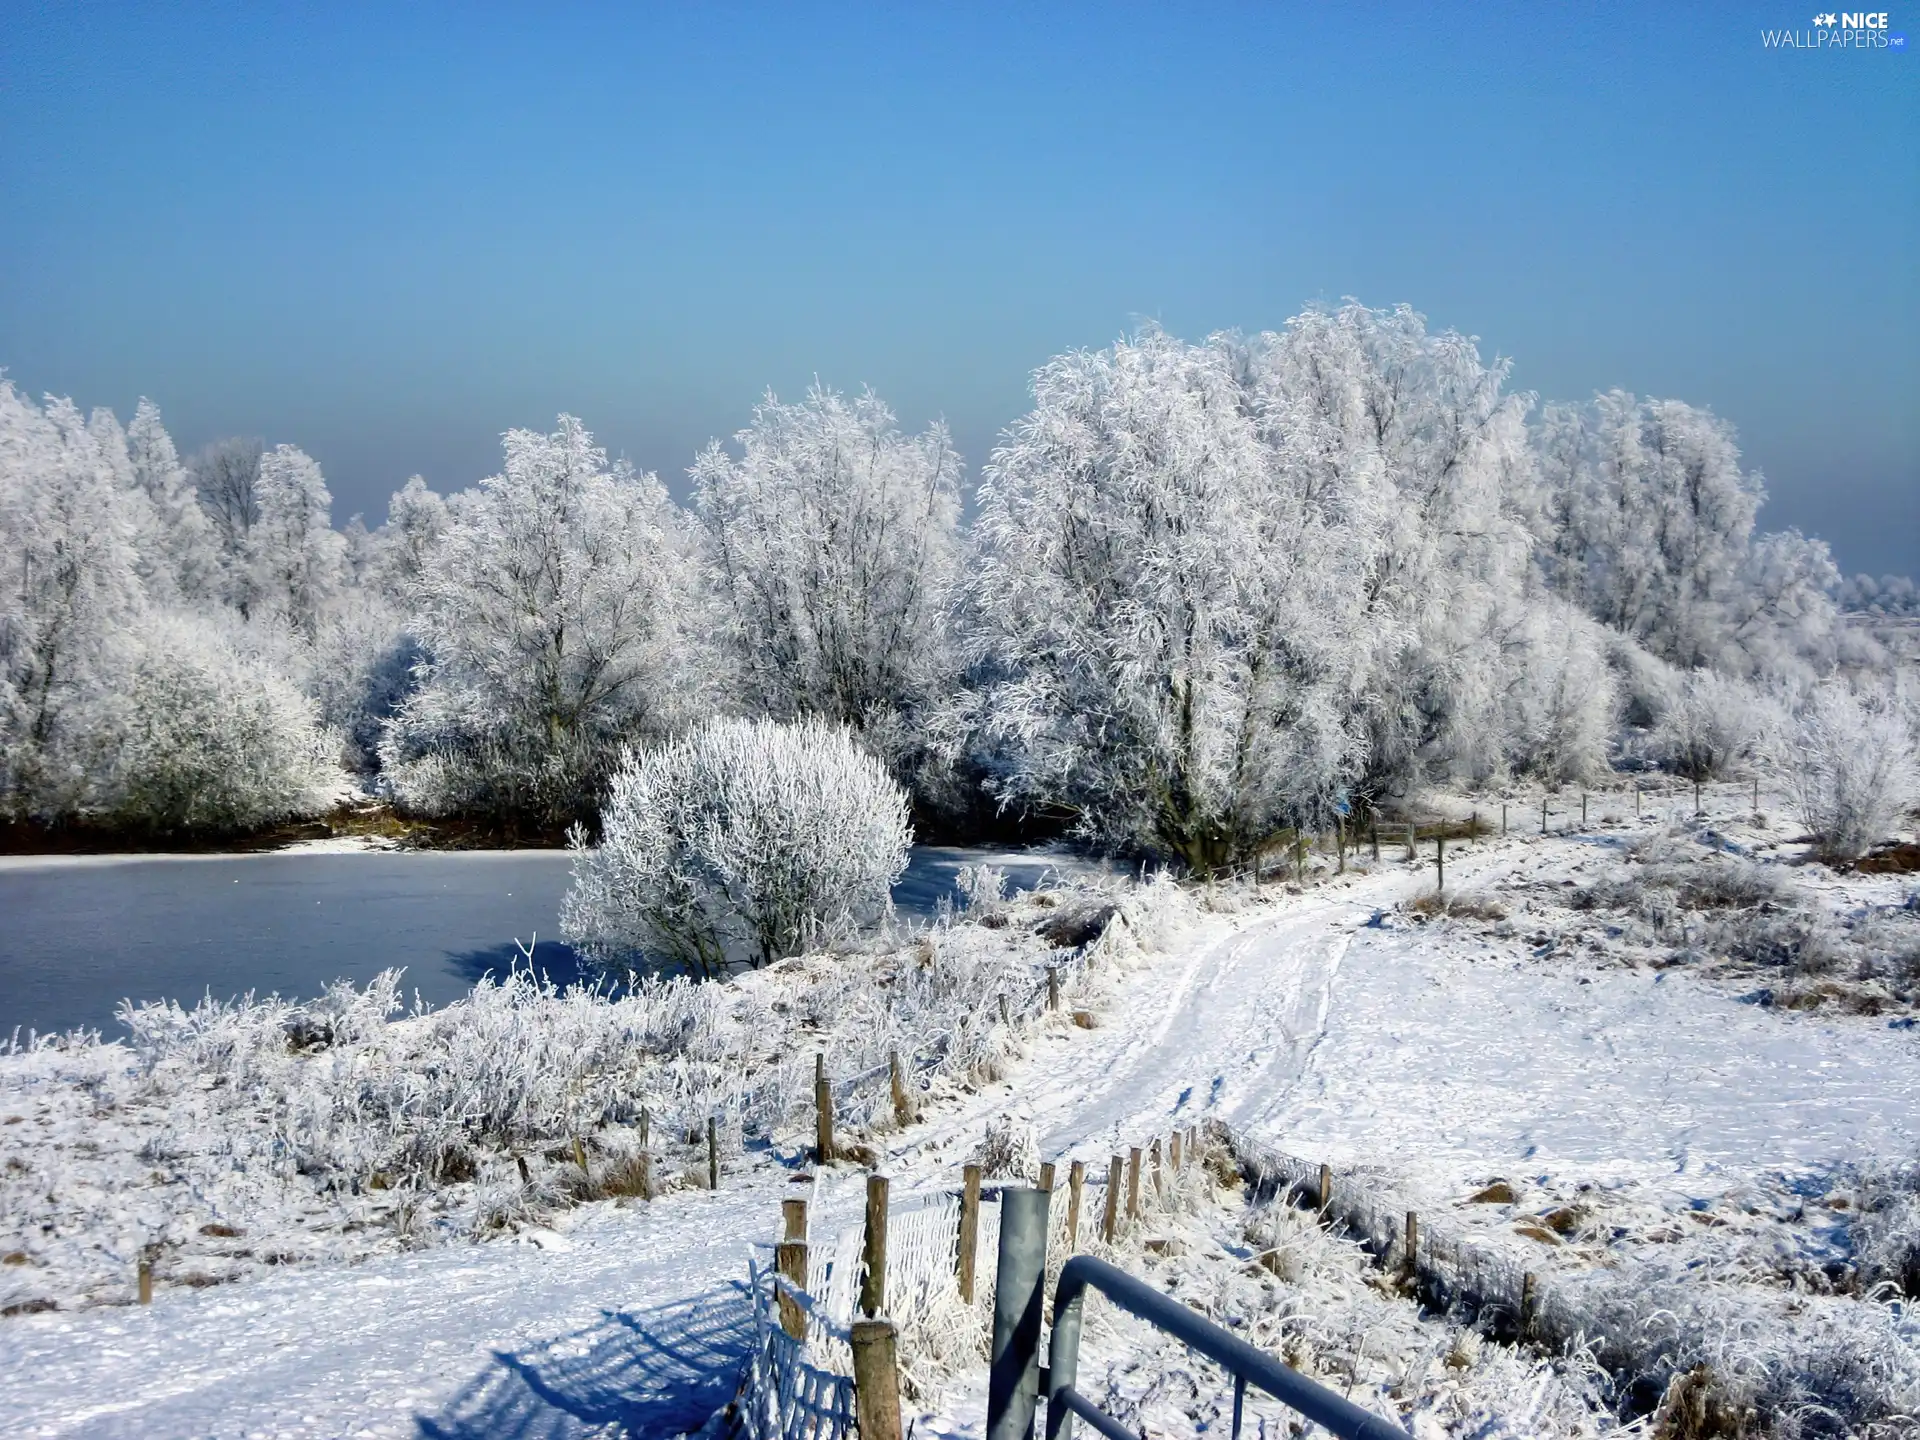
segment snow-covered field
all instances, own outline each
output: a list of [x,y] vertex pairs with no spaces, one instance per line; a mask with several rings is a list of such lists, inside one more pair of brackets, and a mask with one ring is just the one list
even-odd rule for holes
[[[1296,1155],[1353,1168],[1440,1223],[1477,1232],[1549,1277],[1645,1280],[1706,1302],[1699,1323],[1746,1326],[1725,1353],[1787,1369],[1850,1349],[1887,1393],[1920,1405],[1914,1324],[1846,1280],[1863,1169],[1910,1159],[1920,1138],[1920,1032],[1886,967],[1908,889],[1904,880],[1773,866],[1827,919],[1849,969],[1820,1009],[1760,1004],[1758,990],[1782,990],[1791,969],[1709,954],[1693,931],[1680,947],[1584,895],[1633,865],[1627,848],[1668,824],[1629,811],[1580,835],[1484,841],[1448,854],[1449,890],[1506,910],[1421,919],[1401,906],[1432,887],[1431,855],[1409,868],[1391,845],[1377,869],[1288,890],[1189,892],[1142,912],[1137,942],[1083,982],[1101,1023],[1090,1031],[1047,1017],[1020,1031],[993,1081],[939,1083],[922,1124],[870,1136],[900,1192],[949,1184],[991,1120],[1030,1121],[1046,1158],[1091,1162],[1175,1124],[1210,1117]],[[722,1190],[559,1208],[513,1237],[299,1267],[195,1291],[162,1285],[154,1304],[22,1314],[0,1323],[0,1402],[19,1433],[241,1435],[666,1433],[690,1426],[726,1394],[718,1375],[745,1344],[734,1293],[750,1245],[768,1237],[803,1137],[790,1123],[769,1144],[730,1157]],[[1248,1225],[1289,1226],[1286,1216],[1236,1216],[1230,1208],[1195,1215],[1181,1293],[1232,1302]],[[1709,860],[1728,845],[1774,859],[1797,854],[1781,834],[1745,823],[1682,839]],[[826,1181],[820,1223],[853,1223],[860,1177],[848,1171]],[[23,1109],[35,1057],[0,1060],[0,1111]],[[1481,1356],[1429,1356],[1436,1375],[1528,1364],[1489,1344]],[[976,1420],[984,1370],[938,1405],[946,1429]],[[1197,1412],[1172,1386],[1157,1394],[1156,1428]],[[1383,1388],[1425,1333],[1416,1329],[1379,1361]],[[1562,1396],[1533,1418],[1541,1433],[1572,1433]],[[20,1126],[0,1125],[0,1149],[32,1160]],[[1336,1255],[1301,1272],[1363,1279]],[[1495,1179],[1512,1189],[1511,1203],[1467,1202]]]

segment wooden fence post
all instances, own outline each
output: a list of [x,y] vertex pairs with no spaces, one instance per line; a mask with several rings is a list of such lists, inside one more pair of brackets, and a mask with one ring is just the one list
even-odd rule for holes
[[1380,850],[1377,817],[1369,819],[1371,857],[1376,864],[1380,859]]
[[[776,1267],[778,1275],[794,1288],[805,1291],[808,1280],[808,1245],[804,1240],[791,1238],[780,1243],[776,1249]],[[782,1327],[791,1338],[803,1342],[806,1332],[806,1315],[800,1303],[782,1290],[779,1295],[779,1314]]]
[[1757,815],[1759,808],[1758,783],[1757,774],[1752,781],[1752,809]]
[[138,1262],[137,1273],[138,1303],[144,1306],[151,1305],[153,1296],[153,1266],[151,1258],[143,1256]]
[[974,1299],[981,1182],[981,1167],[975,1163],[964,1167],[958,1243],[957,1270],[960,1294],[963,1302],[971,1304]]
[[1541,833],[1544,837],[1548,832],[1548,798],[1543,794],[1541,805]]
[[1581,827],[1583,831],[1586,829],[1588,821],[1588,793],[1583,791],[1581,797]]
[[1039,1168],[1039,1179],[1037,1188],[1043,1191],[1052,1192],[1055,1186],[1056,1168],[1054,1162],[1043,1162]]
[[1003,993],[998,996],[998,1009],[1000,1021],[1003,1028],[1011,1029],[1011,1023],[1007,995]]
[[1477,835],[1478,813],[1476,808],[1470,812],[1469,833],[1469,841],[1470,845],[1477,841]]
[[1102,1234],[1105,1241],[1110,1244],[1114,1242],[1118,1230],[1119,1204],[1122,1181],[1123,1160],[1117,1155],[1111,1159],[1103,1219]]
[[1070,1253],[1077,1247],[1077,1235],[1086,1170],[1085,1162],[1076,1159],[1070,1163],[1069,1176],[1069,1198],[1067,1216],[1067,1247]]
[[1059,972],[1059,966],[1049,966],[1047,972],[1048,996],[1048,1008],[1050,1012],[1057,1012],[1061,1007],[1061,994]]
[[1519,1328],[1519,1337],[1523,1342],[1530,1338],[1533,1326],[1536,1284],[1534,1273],[1526,1272],[1523,1277],[1518,1324]]
[[783,1229],[783,1240],[789,1242],[807,1240],[808,1201],[801,1199],[784,1199],[782,1203]]
[[1336,824],[1337,864],[1337,874],[1344,874],[1346,867],[1345,859],[1346,839],[1343,820],[1337,819]]
[[1138,1218],[1140,1211],[1140,1189],[1142,1152],[1139,1147],[1131,1147],[1128,1156],[1127,1185],[1127,1204],[1126,1217],[1130,1225]]
[[854,1321],[850,1331],[857,1424],[861,1440],[902,1440],[902,1427],[894,1325],[885,1320],[867,1319]]
[[1181,1169],[1183,1156],[1182,1145],[1182,1132],[1176,1129],[1170,1138],[1169,1147],[1169,1160],[1170,1168],[1176,1173]]
[[1410,863],[1416,859],[1416,826],[1410,821],[1407,827],[1407,837],[1406,842],[1407,854],[1406,858]]
[[895,1048],[889,1052],[890,1081],[893,1107],[896,1124],[903,1129],[914,1120],[913,1110],[906,1083],[904,1069],[898,1052]]
[[706,1133],[708,1164],[709,1189],[714,1191],[718,1189],[720,1173],[719,1148],[716,1117],[710,1115],[707,1120]]
[[640,1112],[639,1121],[639,1164],[640,1190],[642,1198],[650,1200],[653,1195],[651,1176],[650,1132],[650,1119],[648,1111],[643,1107]]
[[817,1052],[816,1059],[815,1094],[816,1112],[816,1158],[820,1165],[831,1164],[835,1157],[833,1129],[833,1107],[830,1083],[827,1078],[824,1052]]
[[1443,895],[1444,891],[1444,843],[1445,837],[1444,832],[1436,836],[1436,852],[1437,880],[1436,893]]
[[1323,1220],[1329,1217],[1331,1208],[1331,1186],[1332,1180],[1330,1164],[1322,1163],[1319,1168],[1317,1200],[1317,1208]]
[[1417,1276],[1418,1271],[1417,1256],[1418,1252],[1419,1226],[1417,1213],[1411,1210],[1406,1212],[1404,1235],[1404,1271],[1410,1277]]
[[860,1303],[862,1314],[876,1316],[884,1312],[889,1180],[884,1175],[872,1174],[867,1178],[863,1264]]
[[1506,802],[1502,802],[1501,809],[1501,833],[1504,838],[1508,832],[1508,806]]
[[1640,818],[1642,811],[1642,790],[1639,782],[1636,780],[1634,787],[1635,803],[1635,810],[1636,818]]

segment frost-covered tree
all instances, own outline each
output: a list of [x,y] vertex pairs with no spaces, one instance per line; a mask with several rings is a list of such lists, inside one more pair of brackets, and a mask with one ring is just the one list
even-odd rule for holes
[[1742,470],[1732,428],[1711,413],[1678,401],[1645,400],[1614,390],[1583,406],[1548,406],[1535,435],[1539,485],[1535,524],[1542,570],[1551,586],[1660,658],[1687,669],[1705,664],[1734,673],[1777,672],[1831,663],[1834,609],[1827,593],[1838,580],[1824,546],[1791,533],[1753,541],[1754,524],[1766,494],[1760,475]]
[[422,476],[414,475],[390,498],[387,521],[376,534],[378,582],[391,593],[402,598],[423,573],[429,553],[449,527],[450,519],[447,501],[427,486]]
[[281,443],[262,456],[255,486],[255,514],[247,539],[253,609],[277,619],[311,643],[317,637],[322,609],[335,590],[345,556],[345,539],[330,527],[331,496],[318,463],[297,447]]
[[1035,409],[1015,425],[986,468],[967,603],[978,725],[994,756],[997,790],[1006,800],[1071,813],[1084,834],[1207,871],[1252,859],[1280,827],[1321,819],[1360,759],[1355,704],[1373,643],[1363,624],[1369,567],[1385,517],[1377,472],[1345,464],[1334,406],[1351,395],[1304,398],[1269,378],[1286,367],[1269,338],[1250,346],[1226,336],[1192,347],[1152,329],[1107,350],[1062,355],[1035,374]]
[[717,978],[739,963],[760,966],[834,939],[886,912],[911,841],[906,793],[845,727],[810,718],[790,725],[764,720],[712,720],[675,740],[626,754],[609,787],[598,846],[589,846],[583,830],[574,831],[574,882],[562,905],[563,930],[588,954],[607,964],[642,958]]
[[[180,459],[173,441],[164,427],[158,405],[142,396],[124,436],[133,481],[147,498],[152,511],[154,559],[147,566],[150,577],[169,576],[171,593],[187,603],[199,603],[217,596],[219,578],[219,556],[214,529],[197,499],[193,478]],[[149,594],[156,597],[168,588],[149,577]]]
[[781,404],[771,394],[755,409],[751,426],[736,435],[737,457],[715,443],[702,452],[689,473],[745,705],[776,718],[816,715],[858,728],[905,773],[912,765],[905,728],[917,725],[953,668],[945,614],[957,556],[959,461],[941,424],[914,438],[901,433],[890,410],[869,391],[852,400],[816,385],[799,404]]
[[[1505,767],[1522,732],[1505,732],[1506,698],[1527,681],[1518,669],[1535,647],[1514,640],[1539,633],[1527,624],[1527,541],[1520,510],[1530,466],[1524,421],[1529,398],[1505,393],[1506,361],[1483,362],[1473,338],[1451,331],[1430,333],[1422,316],[1405,305],[1380,311],[1350,302],[1334,310],[1310,310],[1291,321],[1275,352],[1286,359],[1279,385],[1333,421],[1327,441],[1345,472],[1373,476],[1386,488],[1385,525],[1366,562],[1367,630],[1375,639],[1360,722],[1366,730],[1366,766],[1357,788],[1371,800],[1427,779],[1468,783],[1488,779]],[[1605,714],[1578,720],[1582,732],[1607,722]],[[1600,696],[1590,686],[1562,694]]]
[[112,816],[123,824],[158,831],[242,831],[324,810],[342,777],[334,756],[339,741],[319,728],[315,703],[272,668],[231,648],[207,626],[175,621],[153,625],[130,672],[124,732],[114,763]]
[[63,819],[97,802],[100,779],[111,749],[131,626],[145,608],[135,549],[136,521],[113,467],[71,401],[49,398],[43,410],[0,378],[0,562],[0,811],[10,818]]
[[199,502],[212,527],[222,570],[222,598],[246,615],[254,599],[250,535],[259,513],[257,488],[265,447],[259,440],[235,437],[209,444],[192,459],[189,469]]
[[1835,863],[1853,860],[1887,837],[1920,802],[1920,765],[1912,711],[1887,689],[1857,690],[1840,680],[1828,680],[1813,687],[1769,749],[1773,768],[1785,786],[1798,817],[1815,838],[1816,854]]
[[383,767],[403,803],[429,814],[472,813],[510,824],[553,828],[591,817],[622,742],[663,733],[680,718],[696,672],[682,618],[696,582],[683,523],[657,478],[608,461],[579,420],[562,415],[555,433],[507,432],[504,470],[457,500],[442,538],[424,551],[419,575],[408,588],[410,627],[425,649],[416,689],[389,723],[381,748]]

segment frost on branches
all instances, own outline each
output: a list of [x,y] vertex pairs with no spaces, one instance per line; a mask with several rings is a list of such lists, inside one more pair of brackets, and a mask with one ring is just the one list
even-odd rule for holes
[[562,928],[585,952],[606,965],[639,959],[706,977],[723,976],[740,963],[758,967],[845,935],[888,911],[891,886],[904,870],[911,837],[906,793],[844,728],[810,718],[788,726],[770,721],[716,720],[674,740],[629,755],[611,781],[597,848],[576,828],[573,886],[562,903]]
[[[504,469],[450,506],[443,534],[411,560],[419,572],[407,585],[411,628],[425,650],[416,690],[400,707],[381,746],[382,767],[401,802],[427,815],[469,814],[552,831],[586,816],[623,740],[659,734],[671,725],[688,682],[681,614],[695,587],[683,525],[657,478],[608,461],[579,421],[564,415],[551,436],[518,429],[506,434]],[[395,500],[403,515],[420,507],[405,491]]]
[[880,399],[869,391],[852,400],[816,385],[800,404],[780,404],[771,394],[755,409],[752,425],[737,434],[738,460],[713,443],[689,471],[740,693],[752,710],[779,719],[815,714],[855,728],[906,779],[923,758],[925,720],[953,672],[946,615],[960,549],[958,528],[960,463],[942,424],[908,438]]

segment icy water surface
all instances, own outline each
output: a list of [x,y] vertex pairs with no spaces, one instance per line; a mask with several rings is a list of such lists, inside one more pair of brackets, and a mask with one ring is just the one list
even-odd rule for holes
[[[109,1036],[121,1033],[112,1016],[119,999],[174,999],[190,1004],[208,992],[220,998],[251,991],[305,997],[340,976],[363,982],[387,967],[405,966],[405,990],[436,1006],[461,997],[482,975],[506,971],[516,959],[515,941],[537,941],[536,962],[557,980],[578,976],[576,958],[558,939],[558,907],[570,876],[564,851],[290,853],[241,856],[48,858],[0,863],[0,1034],[96,1026]],[[916,847],[894,897],[903,915],[931,915],[961,865],[984,857],[1008,870],[1016,887],[1030,887],[1061,859],[939,847]]]

